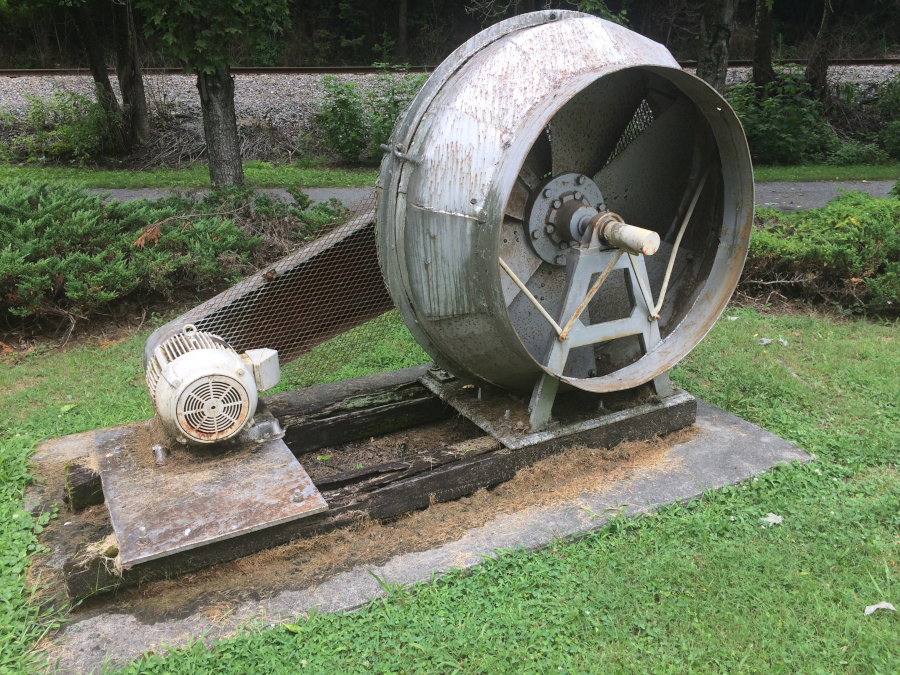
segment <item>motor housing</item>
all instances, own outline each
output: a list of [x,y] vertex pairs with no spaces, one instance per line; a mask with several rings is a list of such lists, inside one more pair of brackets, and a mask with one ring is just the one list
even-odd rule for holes
[[189,323],[184,329],[155,348],[146,368],[147,385],[152,403],[165,430],[178,442],[193,444],[212,444],[230,439],[238,435],[252,420],[258,406],[258,393],[277,384],[280,379],[277,351],[269,349],[255,349],[240,355],[224,340],[215,334],[199,331]]

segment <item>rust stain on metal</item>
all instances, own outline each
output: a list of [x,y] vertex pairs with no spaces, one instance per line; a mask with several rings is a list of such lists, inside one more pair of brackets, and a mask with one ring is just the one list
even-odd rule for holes
[[107,504],[119,547],[120,563],[125,567],[318,513],[328,509],[327,504],[295,457],[280,439],[247,442],[222,446],[190,447],[172,443],[164,463],[158,465],[151,447],[152,430],[143,425],[126,431],[97,431],[95,449]]

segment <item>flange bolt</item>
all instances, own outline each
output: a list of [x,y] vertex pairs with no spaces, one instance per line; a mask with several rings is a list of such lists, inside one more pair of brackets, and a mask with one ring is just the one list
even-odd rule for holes
[[548,235],[552,235],[555,231],[555,227],[552,225],[547,225],[544,229],[546,230],[545,231]]
[[558,209],[562,206],[562,202],[558,199],[557,199],[553,201],[552,206],[554,209]]
[[576,178],[576,184],[580,186],[581,185],[583,185],[586,181],[586,177],[582,175],[581,175]]

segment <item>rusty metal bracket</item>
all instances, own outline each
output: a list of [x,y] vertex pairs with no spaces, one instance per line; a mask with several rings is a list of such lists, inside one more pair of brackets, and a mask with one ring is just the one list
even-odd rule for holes
[[392,153],[397,158],[411,163],[417,165],[421,163],[421,158],[401,152],[398,148],[393,148],[385,144],[381,144],[379,147],[386,154]]

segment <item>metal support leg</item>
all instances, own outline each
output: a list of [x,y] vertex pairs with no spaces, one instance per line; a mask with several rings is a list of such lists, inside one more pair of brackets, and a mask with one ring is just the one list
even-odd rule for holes
[[[529,408],[531,412],[530,421],[532,430],[540,430],[549,422],[553,403],[559,387],[559,378],[563,375],[570,350],[577,347],[605,342],[638,334],[644,354],[648,352],[660,341],[658,322],[654,317],[652,301],[649,297],[649,280],[643,256],[622,255],[615,249],[602,250],[593,247],[586,249],[571,249],[567,256],[566,288],[557,325],[570,326],[570,329],[552,337],[548,348],[545,366],[550,372],[542,374],[533,391]],[[621,269],[632,277],[630,298],[633,310],[629,317],[593,325],[585,325],[580,318],[572,320],[582,310],[594,274],[607,274],[613,269]],[[666,375],[653,380],[659,396],[671,395],[673,389]]]
[[559,383],[559,379],[545,372],[538,381],[533,391],[529,405],[530,415],[529,421],[531,426],[532,431],[540,430],[548,424],[551,414],[552,408],[558,389]]

